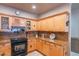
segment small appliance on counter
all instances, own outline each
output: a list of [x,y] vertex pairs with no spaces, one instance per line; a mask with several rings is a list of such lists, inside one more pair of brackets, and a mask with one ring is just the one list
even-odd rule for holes
[[56,37],[57,36],[53,33],[51,33],[49,37],[50,39],[54,41]]

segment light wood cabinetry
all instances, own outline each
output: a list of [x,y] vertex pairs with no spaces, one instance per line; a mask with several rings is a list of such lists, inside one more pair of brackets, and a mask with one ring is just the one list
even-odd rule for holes
[[28,49],[27,47],[28,52],[32,51],[36,49],[36,39],[28,39]]
[[62,14],[64,15],[55,16],[54,19],[54,25],[55,31],[63,31],[64,32],[66,28],[66,26],[67,14]]
[[11,44],[9,43],[5,45],[4,48],[4,55],[7,56],[11,56]]
[[2,56],[11,56],[11,44],[9,43],[6,44],[1,46],[3,47],[0,48],[0,52]]
[[43,42],[43,49],[42,53],[48,56],[49,56],[49,51],[50,53],[49,46],[50,48],[49,44],[51,43],[44,41]]
[[43,41],[41,39],[37,39],[36,42],[36,49],[40,51],[41,52],[43,52]]
[[13,18],[12,21],[12,26],[21,26],[25,27],[25,25],[26,19],[24,19],[16,17],[11,17]]
[[48,45],[50,46],[50,50],[51,50],[49,53],[50,56],[56,56],[57,55],[56,46],[53,44]]
[[37,31],[37,22],[36,21],[28,20],[26,22],[26,30],[29,31]]
[[35,21],[31,21],[31,30],[33,31],[37,31],[37,22]]
[[[27,19],[19,17],[10,16],[4,15],[0,15],[0,26],[0,30],[11,30],[11,26],[21,26],[26,27],[26,30],[29,31],[46,31],[59,32],[65,32],[67,30],[66,23],[68,20],[68,14],[66,13],[60,13],[62,14],[53,15],[53,16],[41,19],[39,19],[39,21]],[[1,17],[6,17],[4,18],[9,20],[5,20],[6,22],[1,21],[3,19],[5,19]],[[1,29],[4,27],[6,29]],[[6,24],[1,24],[4,23]]]
[[54,31],[55,27],[54,29],[54,19],[52,18],[47,18],[38,22],[40,22],[40,31]]
[[9,31],[11,30],[12,21],[12,17],[5,15],[0,15],[0,31],[6,31],[4,32]]
[[66,22],[68,19],[67,15],[68,16],[67,14],[61,14],[53,17],[46,18],[44,19],[39,21],[39,28],[37,28],[41,31],[47,31],[60,32],[65,32],[66,28]]
[[41,39],[37,39],[36,44],[36,49],[45,55],[50,56],[64,56],[65,54],[64,50],[65,52],[65,50],[63,46],[52,43],[46,41]]
[[49,55],[52,56],[64,56],[64,50],[63,46],[61,46],[54,44],[50,44],[50,51]]

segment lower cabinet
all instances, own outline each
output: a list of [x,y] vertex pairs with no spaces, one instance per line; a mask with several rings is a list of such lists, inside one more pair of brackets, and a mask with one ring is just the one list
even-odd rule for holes
[[37,39],[36,42],[36,49],[41,52],[43,51],[43,41],[41,39]]
[[11,54],[11,50],[10,46],[6,46],[4,50],[5,56],[10,56]]
[[43,42],[43,52],[41,52],[45,55],[49,55],[50,50],[49,49],[49,44],[51,43],[44,41]]
[[36,46],[35,42],[36,44],[36,40],[32,39],[28,39],[28,50],[27,48],[28,52],[35,50]]
[[57,56],[64,56],[64,47],[62,46],[57,45],[56,48],[57,46]]
[[35,39],[32,39],[28,40],[28,52],[31,51],[35,50],[35,49],[42,53],[43,54],[47,56],[64,56],[65,55],[64,50],[65,50],[63,46],[56,44],[51,42],[51,43],[47,41],[41,39],[37,39],[33,40]]
[[45,55],[50,56],[64,56],[64,47],[53,43],[48,42],[44,40],[38,39],[36,43],[38,43],[36,45],[36,49]]
[[2,49],[2,55],[5,56],[11,56],[11,44],[9,42],[7,45],[6,43]]
[[63,46],[58,45],[54,44],[50,44],[50,51],[49,55],[52,56],[63,56],[64,54],[64,50]]
[[49,55],[52,56],[56,56],[57,54],[57,50],[56,52],[57,49],[55,44],[51,44],[49,45],[50,47],[49,46],[50,50]]

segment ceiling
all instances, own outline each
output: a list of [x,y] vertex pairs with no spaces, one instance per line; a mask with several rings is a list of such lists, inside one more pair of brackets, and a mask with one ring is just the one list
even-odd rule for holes
[[[1,4],[7,6],[18,9],[28,12],[39,15],[47,12],[55,8],[64,4],[65,3],[4,3],[6,4]],[[32,5],[35,5],[36,7],[36,9],[32,9]]]

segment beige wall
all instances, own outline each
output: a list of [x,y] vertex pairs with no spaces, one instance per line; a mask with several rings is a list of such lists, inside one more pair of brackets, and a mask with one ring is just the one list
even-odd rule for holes
[[70,4],[65,4],[63,5],[58,7],[46,13],[41,15],[39,18],[43,18],[46,17],[59,13],[66,11],[70,12]]

